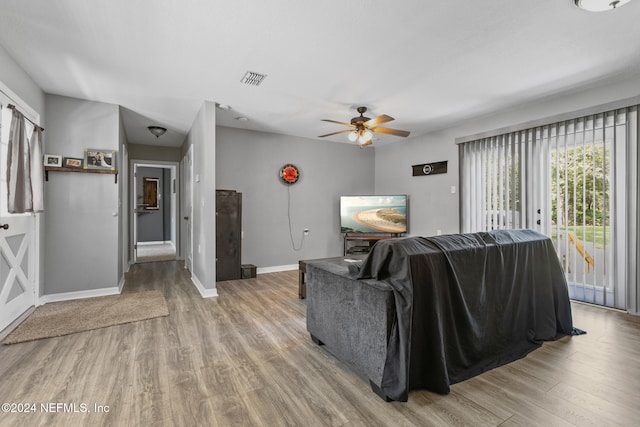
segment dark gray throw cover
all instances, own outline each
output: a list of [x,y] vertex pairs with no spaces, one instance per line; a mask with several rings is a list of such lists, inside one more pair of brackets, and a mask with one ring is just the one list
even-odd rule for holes
[[378,241],[361,265],[349,267],[352,274],[357,279],[373,278],[386,282],[393,288],[397,318],[397,322],[388,341],[388,349],[380,388],[385,395],[394,400],[407,401],[409,389],[426,389],[445,394],[450,391],[450,385],[522,357],[539,346],[546,340],[554,340],[572,333],[572,320],[566,280],[551,240],[542,234],[529,230],[500,230],[486,233],[447,235],[427,238],[415,237]]

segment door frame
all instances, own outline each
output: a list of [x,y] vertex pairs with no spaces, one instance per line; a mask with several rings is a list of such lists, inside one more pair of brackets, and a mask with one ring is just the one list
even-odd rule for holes
[[135,264],[137,261],[137,226],[136,215],[137,197],[136,174],[138,167],[152,167],[172,170],[172,182],[175,192],[175,199],[171,204],[171,212],[174,219],[176,255],[176,259],[181,259],[181,238],[182,234],[180,217],[181,211],[180,201],[181,199],[181,173],[180,162],[170,161],[146,160],[130,159],[130,168],[131,172],[129,182],[130,205],[129,210],[129,229],[131,230],[129,242],[129,254],[130,264]]

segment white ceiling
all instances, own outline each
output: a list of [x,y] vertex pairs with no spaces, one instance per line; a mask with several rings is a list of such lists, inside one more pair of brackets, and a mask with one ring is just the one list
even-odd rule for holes
[[[257,1],[243,0],[116,0],[90,1],[68,0],[1,0],[0,5],[0,43],[45,92],[123,105],[125,129],[130,142],[180,146],[204,99],[232,106],[230,111],[217,111],[217,124],[311,138],[343,129],[340,125],[319,121],[324,118],[348,122],[361,104],[370,108],[369,118],[384,113],[397,119],[385,126],[411,131],[411,137],[453,125],[458,121],[577,90],[586,86],[640,75],[640,1],[636,0],[616,10],[599,14],[578,10],[571,0],[452,0],[442,1],[324,0],[320,1],[288,0]],[[268,75],[259,87],[244,85],[239,81],[247,70]],[[149,124],[165,126],[170,130],[158,140],[145,129]],[[403,140],[393,136],[379,136],[374,145]],[[345,134],[326,139],[347,142]],[[234,120],[240,116],[248,117],[248,123]]]

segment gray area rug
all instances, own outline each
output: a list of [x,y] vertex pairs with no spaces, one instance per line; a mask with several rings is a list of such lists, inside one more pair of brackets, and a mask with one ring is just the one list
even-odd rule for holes
[[122,324],[165,316],[169,314],[165,299],[161,291],[154,290],[141,292],[52,303],[37,307],[35,311],[10,334],[4,339],[3,344],[12,344],[40,339],[60,336]]

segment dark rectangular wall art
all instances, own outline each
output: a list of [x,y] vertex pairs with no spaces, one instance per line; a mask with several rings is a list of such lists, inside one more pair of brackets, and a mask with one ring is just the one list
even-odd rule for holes
[[423,176],[436,174],[447,173],[447,165],[448,161],[440,161],[442,162],[426,163],[427,164],[413,165],[412,168],[413,172],[413,176]]

